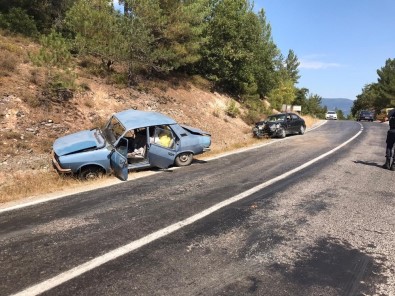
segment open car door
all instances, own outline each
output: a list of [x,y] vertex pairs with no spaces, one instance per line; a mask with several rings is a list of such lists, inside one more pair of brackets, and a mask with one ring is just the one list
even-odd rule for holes
[[176,155],[175,146],[176,148],[175,138],[170,129],[163,129],[156,126],[154,136],[152,141],[150,145],[148,156],[149,160],[151,166],[159,167],[164,169],[167,168],[174,163]]
[[123,181],[126,181],[128,177],[128,164],[127,157],[128,147],[128,143],[127,139],[123,138],[121,138],[117,146],[113,151],[110,158],[110,163],[116,177]]

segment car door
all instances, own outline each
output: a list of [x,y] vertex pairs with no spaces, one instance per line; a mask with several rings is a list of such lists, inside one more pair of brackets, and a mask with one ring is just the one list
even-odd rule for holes
[[293,130],[294,128],[293,132],[296,133],[298,133],[300,131],[300,127],[304,124],[303,123],[300,117],[299,117],[295,114],[291,114],[292,121],[293,125]]
[[118,143],[116,147],[111,154],[110,159],[110,163],[114,173],[116,177],[117,177],[123,181],[126,181],[128,177],[128,164],[127,160],[128,146],[128,140],[124,138],[121,138]]
[[167,168],[174,163],[176,155],[175,144],[176,139],[169,126],[155,126],[154,129],[154,133],[150,140],[150,145],[148,155],[149,163],[153,166],[161,168]]
[[288,113],[286,116],[286,124],[287,134],[292,133],[294,132],[295,126],[294,128],[294,123],[292,119],[291,114]]

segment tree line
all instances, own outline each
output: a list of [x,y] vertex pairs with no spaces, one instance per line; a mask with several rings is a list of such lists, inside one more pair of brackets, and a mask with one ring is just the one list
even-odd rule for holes
[[300,77],[298,68],[300,64],[296,55],[291,48],[285,57],[273,41],[270,23],[267,21],[264,9],[254,13],[253,3],[247,0],[120,0],[122,11],[116,9],[112,0],[0,0],[0,28],[38,38],[44,46],[39,55],[34,58],[36,62],[46,66],[70,68],[72,54],[79,57],[94,56],[100,61],[102,70],[111,73],[116,65],[122,65],[124,81],[130,86],[137,83],[138,77],[168,77],[175,74],[190,75],[198,75],[210,81],[215,88],[233,95],[251,111],[251,117],[264,111],[260,100],[267,97],[273,108],[279,109],[284,104],[295,104],[302,105],[303,113],[323,117],[326,110],[320,106],[322,98],[315,94],[310,94],[307,88],[298,89],[296,85]]
[[377,82],[370,83],[365,85],[362,90],[361,94],[357,95],[357,99],[354,101],[353,106],[351,111],[354,116],[361,110],[371,110],[376,112],[378,115],[382,109],[387,108],[395,108],[395,59],[387,59],[384,66],[377,70],[377,76],[378,74]]

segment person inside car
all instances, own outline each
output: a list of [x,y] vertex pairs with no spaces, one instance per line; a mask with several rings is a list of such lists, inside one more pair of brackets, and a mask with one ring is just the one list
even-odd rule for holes
[[145,130],[141,131],[140,131],[136,134],[135,130],[130,130],[128,133],[127,137],[130,138],[129,143],[130,141],[129,149],[128,158],[144,158],[146,145]]
[[170,147],[171,142],[171,138],[167,132],[166,131],[162,131],[159,135],[159,141],[160,145],[161,145],[167,148]]

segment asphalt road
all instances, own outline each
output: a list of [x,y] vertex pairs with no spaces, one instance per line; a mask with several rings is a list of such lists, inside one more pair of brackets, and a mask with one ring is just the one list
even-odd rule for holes
[[165,171],[143,178],[10,211],[0,213],[0,294],[42,295],[395,295],[395,172],[383,169],[387,125],[374,122],[331,121],[301,136],[291,136],[262,147],[208,161],[196,161],[189,167]]

